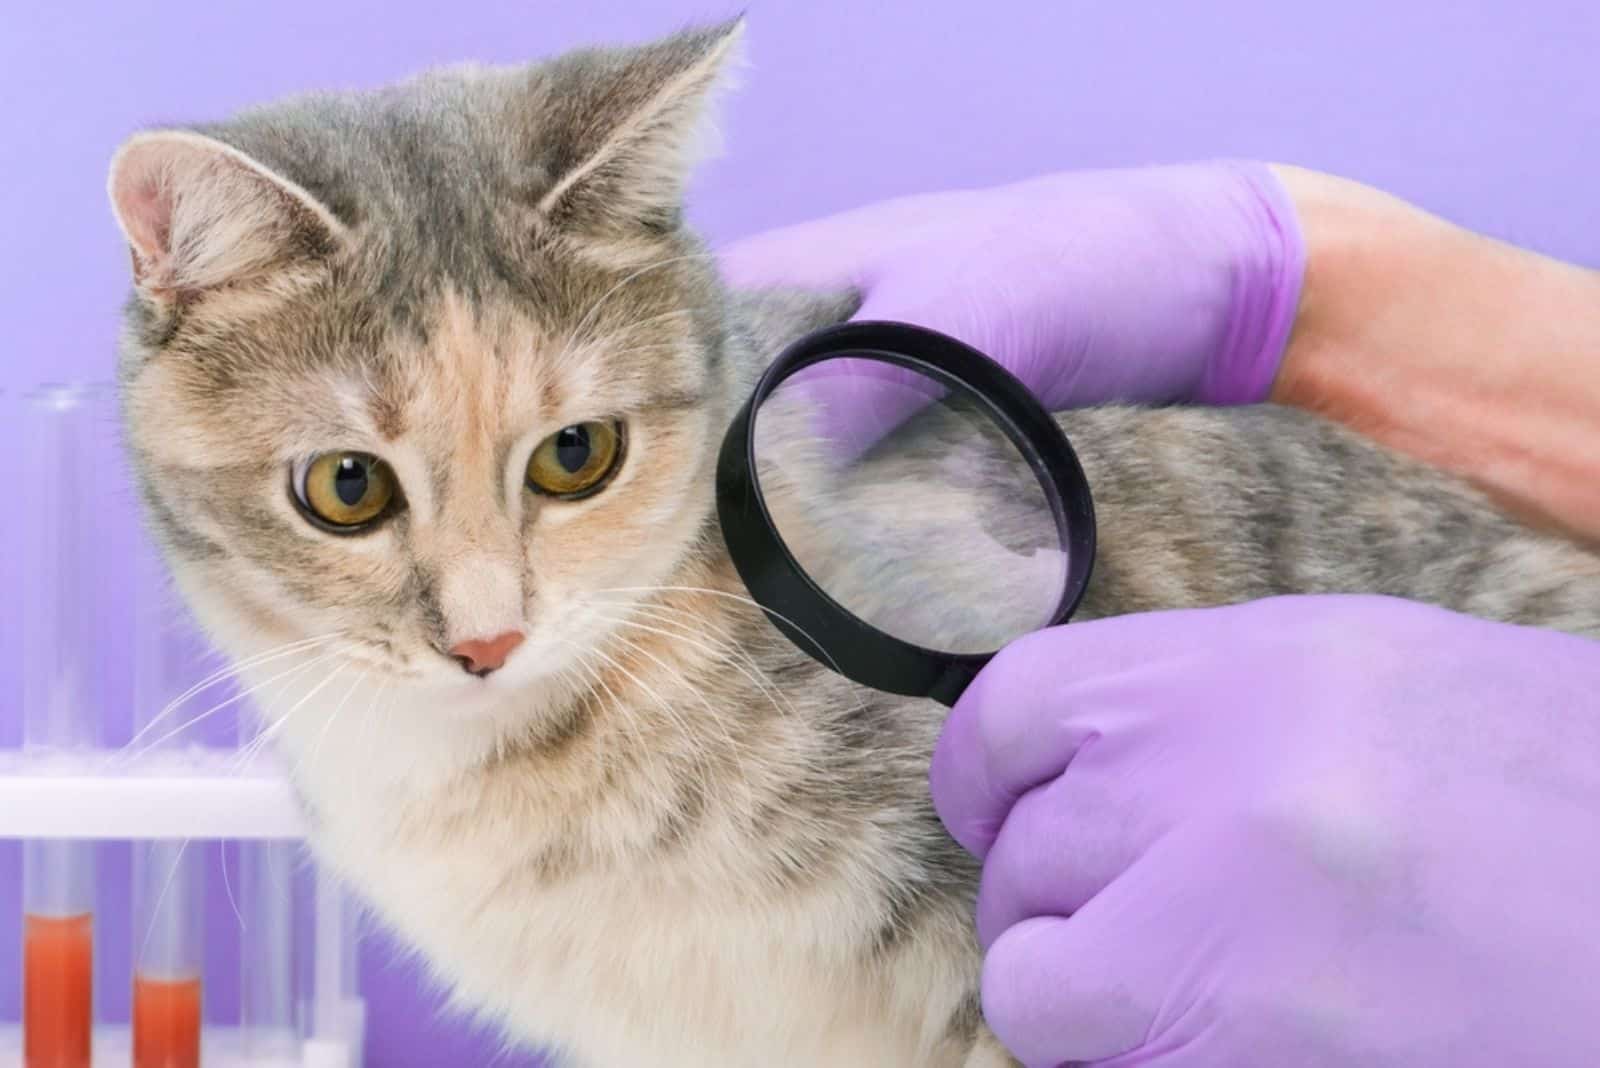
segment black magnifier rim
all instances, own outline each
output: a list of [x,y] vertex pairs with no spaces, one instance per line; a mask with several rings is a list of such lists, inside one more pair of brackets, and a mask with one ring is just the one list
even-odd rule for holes
[[729,427],[719,451],[716,482],[719,521],[731,558],[749,592],[778,629],[809,655],[852,680],[884,692],[934,699],[951,706],[994,653],[955,653],[921,647],[880,630],[851,613],[814,582],[783,541],[765,503],[755,473],[755,419],[761,405],[787,378],[814,364],[836,358],[862,358],[904,367],[962,392],[980,405],[1029,463],[1047,497],[1069,560],[1061,598],[1046,627],[1069,621],[1087,589],[1095,557],[1096,535],[1092,496],[1083,469],[1062,428],[1024,385],[995,361],[962,342],[931,329],[894,321],[860,321],[834,325],[808,335],[785,349],[767,369]]

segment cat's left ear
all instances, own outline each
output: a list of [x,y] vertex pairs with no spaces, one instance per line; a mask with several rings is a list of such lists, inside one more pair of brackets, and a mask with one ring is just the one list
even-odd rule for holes
[[537,203],[538,213],[558,226],[588,228],[622,225],[664,230],[676,224],[689,171],[716,146],[711,101],[728,82],[740,56],[744,29],[742,17],[723,24],[686,32],[639,48],[577,52],[535,69],[521,112],[525,119],[524,136],[545,179]]

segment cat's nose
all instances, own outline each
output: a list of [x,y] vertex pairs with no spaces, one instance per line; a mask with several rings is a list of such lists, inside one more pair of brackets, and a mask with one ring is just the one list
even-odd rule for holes
[[480,677],[486,677],[503,666],[508,657],[525,639],[519,631],[508,631],[489,639],[473,639],[460,642],[450,648],[450,655],[470,674]]

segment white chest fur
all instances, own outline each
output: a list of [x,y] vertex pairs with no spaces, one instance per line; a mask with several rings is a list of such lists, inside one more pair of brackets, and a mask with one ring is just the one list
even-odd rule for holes
[[[598,724],[559,755],[498,758],[492,723],[396,704],[386,705],[379,727],[363,716],[289,722],[281,741],[314,817],[316,847],[401,936],[421,950],[462,1008],[485,1015],[528,1042],[561,1047],[583,1066],[871,1065],[943,1068],[963,1063],[967,1042],[951,1042],[949,1027],[974,979],[968,917],[953,913],[926,916],[916,935],[887,955],[871,948],[883,922],[881,891],[887,870],[905,862],[900,825],[858,806],[853,821],[824,810],[796,810],[790,792],[796,768],[827,765],[807,716],[754,717],[736,755],[709,753],[705,739],[679,731],[679,717]],[[685,767],[665,773],[675,745],[704,791],[692,831],[665,847],[655,843]],[[820,845],[797,879],[774,875],[773,845],[752,815],[771,810],[788,831]],[[685,697],[684,709],[711,713]]]
[[383,816],[364,817],[348,809],[328,823],[318,844],[408,939],[422,950],[464,1008],[486,1012],[522,1039],[566,1048],[574,1064],[609,1066],[904,1065],[927,1064],[924,1028],[911,1019],[897,1025],[886,977],[827,951],[840,923],[848,923],[847,904],[828,891],[790,899],[742,900],[658,871],[619,877],[574,876],[551,886],[522,865],[527,852],[496,847],[492,838],[419,841],[407,838]]

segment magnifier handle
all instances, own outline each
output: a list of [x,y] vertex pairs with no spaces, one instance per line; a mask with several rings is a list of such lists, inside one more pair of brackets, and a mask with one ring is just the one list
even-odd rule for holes
[[952,708],[973,680],[992,658],[992,653],[966,657],[950,662],[943,673],[929,690],[927,696],[946,706]]

